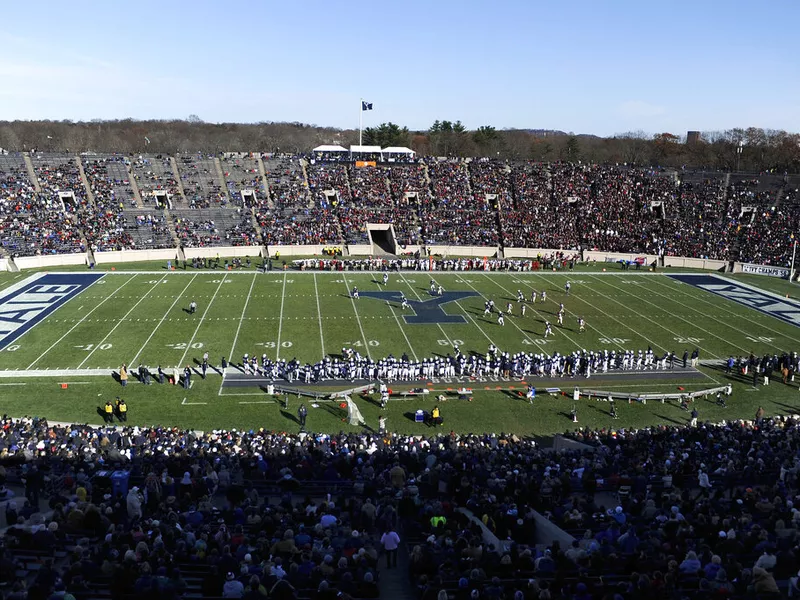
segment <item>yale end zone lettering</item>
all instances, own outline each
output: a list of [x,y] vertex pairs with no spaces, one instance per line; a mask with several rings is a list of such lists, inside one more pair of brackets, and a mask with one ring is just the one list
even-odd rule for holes
[[800,327],[800,303],[787,299],[729,280],[709,275],[670,275],[670,277],[683,283],[691,285],[720,296],[791,324]]
[[38,277],[33,277],[31,281],[13,291],[0,299],[0,348],[3,348],[18,338],[51,313],[102,277],[103,273],[76,273],[74,274],[48,274]]

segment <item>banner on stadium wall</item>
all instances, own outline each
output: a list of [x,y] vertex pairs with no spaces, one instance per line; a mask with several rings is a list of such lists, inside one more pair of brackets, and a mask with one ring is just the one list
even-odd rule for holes
[[746,264],[742,263],[742,273],[770,276],[772,277],[789,278],[789,268],[767,266],[752,264]]
[[355,164],[356,168],[369,167],[375,167],[377,162],[373,161],[356,161]]

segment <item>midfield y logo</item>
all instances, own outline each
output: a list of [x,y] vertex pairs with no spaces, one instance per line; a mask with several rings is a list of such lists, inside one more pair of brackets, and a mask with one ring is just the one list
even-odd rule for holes
[[[403,315],[404,321],[408,324],[442,324],[467,323],[466,319],[461,315],[452,315],[444,312],[442,305],[469,297],[479,296],[479,293],[470,291],[460,291],[456,292],[445,292],[440,296],[434,296],[425,301],[406,299],[415,315]],[[373,298],[390,302],[401,303],[402,293],[398,291],[363,291],[358,294],[362,297]]]

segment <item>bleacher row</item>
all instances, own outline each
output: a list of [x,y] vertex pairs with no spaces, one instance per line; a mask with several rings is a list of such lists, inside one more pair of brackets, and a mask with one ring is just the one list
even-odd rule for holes
[[341,162],[322,162],[301,157],[246,154],[164,156],[34,154],[30,156],[0,154],[0,242],[5,252],[20,255],[77,252],[90,248],[102,250],[205,246],[369,243],[367,223],[392,223],[399,245],[502,246],[508,248],[590,249],[707,258],[786,266],[790,258],[792,236],[800,223],[800,177],[773,174],[743,175],[683,171],[671,172],[622,166],[551,164],[521,162],[434,160],[363,167]]

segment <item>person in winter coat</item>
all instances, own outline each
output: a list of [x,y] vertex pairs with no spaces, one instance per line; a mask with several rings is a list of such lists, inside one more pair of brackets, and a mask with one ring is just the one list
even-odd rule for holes
[[142,518],[142,499],[139,493],[139,488],[135,486],[130,489],[126,498],[127,511],[129,519],[134,520]]

